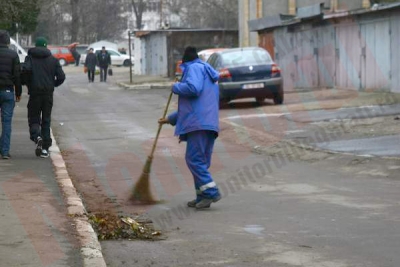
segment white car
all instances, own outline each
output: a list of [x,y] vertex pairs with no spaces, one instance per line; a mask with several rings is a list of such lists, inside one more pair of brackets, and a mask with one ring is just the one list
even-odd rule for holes
[[[130,66],[134,61],[134,57],[129,57],[129,55],[122,54],[119,52],[113,49],[106,49],[109,54],[110,54],[111,60],[112,65],[119,66]],[[80,59],[80,63],[83,64],[85,63],[86,55],[87,54],[82,54]],[[94,48],[94,53],[96,54],[98,53],[103,49],[99,48]]]
[[24,62],[27,55],[27,53],[14,39],[10,38],[10,44],[9,48],[13,50],[18,53],[20,61],[20,62]]

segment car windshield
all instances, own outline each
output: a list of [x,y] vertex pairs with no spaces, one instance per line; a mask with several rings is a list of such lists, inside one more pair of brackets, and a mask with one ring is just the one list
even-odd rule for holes
[[256,65],[269,64],[273,63],[273,62],[269,53],[261,49],[254,49],[252,50],[242,50],[228,51],[223,53],[222,55],[223,65],[226,67],[235,67],[245,65]]

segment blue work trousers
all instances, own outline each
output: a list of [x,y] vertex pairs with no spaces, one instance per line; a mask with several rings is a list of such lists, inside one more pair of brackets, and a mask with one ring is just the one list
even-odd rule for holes
[[1,155],[9,155],[12,127],[12,120],[15,104],[14,89],[0,89],[0,102],[1,116],[2,130],[0,140],[0,151]]
[[202,130],[204,131],[197,131],[191,132],[186,135],[187,141],[186,153],[185,157],[187,165],[193,176],[196,192],[197,198],[197,202],[204,198],[214,199],[219,196],[219,191],[208,169],[210,167],[213,149],[216,136],[216,133],[213,131]]

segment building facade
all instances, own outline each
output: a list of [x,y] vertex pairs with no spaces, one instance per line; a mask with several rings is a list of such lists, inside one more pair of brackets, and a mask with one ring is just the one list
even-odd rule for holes
[[350,0],[352,1],[344,0],[282,0],[278,1],[274,0],[239,0],[239,38],[241,47],[250,46],[257,46],[259,42],[257,34],[249,31],[248,21],[265,17],[275,16],[281,14],[292,15],[296,15],[297,9],[322,3],[324,4],[325,12],[330,13],[339,12],[347,10],[353,10],[370,7],[370,0]]
[[167,77],[174,77],[176,64],[178,60],[182,58],[184,50],[186,46],[196,46],[199,52],[204,49],[223,47],[238,47],[238,34],[237,30],[202,29],[165,29],[167,30],[145,31],[136,32],[136,36],[134,39],[135,46],[134,55],[135,59],[134,70],[135,74],[142,75],[153,75]]
[[[296,17],[284,21],[280,24],[271,24],[270,21],[260,20],[260,24],[251,23],[252,29],[258,32],[260,40],[267,39],[272,45],[266,48],[281,68],[286,91],[293,91],[312,88],[339,88],[370,92],[381,91],[400,93],[400,67],[398,43],[400,39],[400,3],[393,3],[372,8],[326,14],[321,10],[317,13],[301,18]],[[262,23],[266,24],[263,28]]]

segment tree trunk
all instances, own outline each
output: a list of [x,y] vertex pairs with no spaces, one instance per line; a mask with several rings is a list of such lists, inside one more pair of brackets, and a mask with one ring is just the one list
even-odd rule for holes
[[138,0],[140,1],[135,2],[135,0],[131,0],[131,1],[134,11],[136,19],[136,27],[139,31],[142,27],[142,17],[144,9],[146,3],[143,2],[143,0]]
[[79,25],[79,14],[78,10],[79,6],[79,0],[71,0],[71,15],[72,19],[71,24],[71,43],[76,42],[78,41]]

